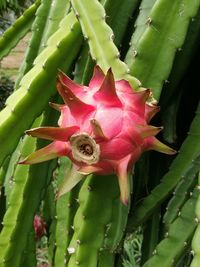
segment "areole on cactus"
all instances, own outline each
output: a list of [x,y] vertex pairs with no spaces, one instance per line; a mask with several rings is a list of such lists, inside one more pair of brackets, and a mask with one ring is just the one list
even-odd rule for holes
[[59,71],[57,82],[57,89],[64,101],[64,105],[49,103],[52,107],[60,111],[61,115],[58,122],[59,127],[42,127],[36,128],[26,131],[28,135],[54,141],[51,144],[33,153],[19,163],[24,164],[33,164],[52,159],[56,157],[66,156],[70,158],[76,171],[86,175],[91,173],[104,174],[108,174],[117,173],[122,201],[127,206],[130,192],[128,175],[133,165],[138,159],[143,151],[150,150],[154,150],[168,154],[174,154],[175,151],[162,143],[155,138],[155,135],[159,133],[162,127],[155,127],[148,124],[152,117],[159,111],[159,107],[155,103],[150,105],[147,101],[151,93],[150,89],[146,89],[136,92],[126,80],[115,81],[111,68],[104,74],[100,67],[96,65],[93,76],[88,86],[78,85],[62,72]]

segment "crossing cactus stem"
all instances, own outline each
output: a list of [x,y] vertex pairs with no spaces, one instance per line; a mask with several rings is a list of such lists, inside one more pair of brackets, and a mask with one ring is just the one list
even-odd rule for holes
[[158,106],[151,106],[145,102],[151,93],[149,89],[145,89],[140,92],[134,92],[133,89],[126,80],[115,81],[111,68],[105,75],[98,65],[96,66],[91,80],[88,87],[77,84],[60,71],[57,80],[57,88],[65,103],[64,105],[50,104],[62,113],[58,121],[59,127],[42,127],[36,128],[26,131],[27,134],[36,137],[54,141],[51,144],[33,153],[19,163],[32,164],[41,162],[62,156],[68,156],[73,163],[76,170],[81,173],[87,175],[91,173],[104,174],[109,174],[116,173],[118,177],[122,202],[127,205],[130,192],[129,188],[128,175],[133,165],[138,159],[143,151],[152,149],[169,154],[174,154],[175,151],[157,140],[155,136],[163,128],[148,125],[149,120],[158,110]]
[[32,33],[31,38],[29,42],[27,52],[26,50],[26,55],[21,66],[18,76],[15,83],[15,88],[17,89],[23,76],[33,67],[33,62],[37,55],[42,44],[41,43],[41,39],[45,29],[46,21],[47,23],[47,18],[51,4],[51,1],[47,0],[42,0],[40,5],[36,13],[36,16],[33,24],[31,30]]
[[194,208],[196,204],[199,193],[196,187],[192,193],[191,191],[191,197],[187,200],[182,209],[178,218],[171,224],[169,228],[169,232],[167,233],[165,238],[159,243],[154,252],[152,257],[147,261],[145,263],[142,267],[160,266],[167,267],[172,265],[172,263],[175,263],[177,259],[185,249],[184,244],[187,244],[187,242],[191,237],[199,221],[196,221]]
[[173,196],[169,202],[167,206],[165,216],[164,214],[163,220],[166,226],[169,226],[176,217],[177,217],[180,210],[182,206],[188,198],[190,192],[196,183],[196,176],[198,172],[200,169],[200,163],[199,165],[200,156],[199,156],[192,162],[191,166],[187,172],[183,175],[176,188],[173,194]]
[[[1,123],[0,128],[0,147],[1,145],[0,165],[6,157],[8,155],[14,150],[20,137],[25,129],[30,126],[35,118],[41,114],[49,99],[54,93],[53,87],[54,79],[58,68],[61,67],[66,70],[70,68],[72,63],[78,52],[81,44],[82,39],[80,36],[80,29],[73,14],[69,14],[60,22],[60,27],[51,37],[48,41],[48,45],[37,57],[34,62],[34,66],[22,79],[20,83],[20,88],[9,97],[6,102],[6,106],[0,113],[0,119]],[[46,80],[49,84],[49,90],[40,90],[42,89]],[[37,95],[40,91],[40,102],[33,99],[39,99]],[[8,132],[10,137],[9,142],[7,138]],[[67,62],[62,60],[67,56]],[[26,113],[24,113],[24,108],[26,109]],[[13,128],[16,123],[17,127]],[[31,105],[34,101],[35,105]],[[19,119],[23,116],[23,120]],[[54,70],[55,74],[53,75]]]
[[134,77],[129,74],[129,69],[127,65],[120,59],[120,54],[116,46],[113,41],[114,35],[112,30],[105,21],[106,17],[106,13],[103,6],[99,1],[95,0],[91,1],[89,0],[85,0],[81,1],[71,0],[71,3],[75,13],[80,23],[83,34],[89,45],[90,51],[92,58],[101,68],[105,72],[111,67],[114,74],[117,79],[124,79],[128,80],[135,89],[139,89],[141,85],[140,81]]
[[37,0],[34,4],[23,13],[15,22],[9,29],[4,32],[0,39],[0,60],[4,57],[10,52],[12,48],[14,48],[21,39],[22,38],[26,35],[26,33],[30,30],[32,22],[33,22],[35,13],[39,6],[41,2],[41,0]]

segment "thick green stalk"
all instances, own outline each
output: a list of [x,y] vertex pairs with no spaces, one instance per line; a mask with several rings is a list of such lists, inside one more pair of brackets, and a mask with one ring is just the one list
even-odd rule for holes
[[185,174],[180,180],[174,191],[173,196],[169,202],[166,209],[167,209],[163,219],[166,226],[169,226],[178,215],[182,206],[189,196],[191,188],[193,188],[196,183],[196,176],[198,172],[200,169],[200,157],[198,156],[192,163],[189,169]]
[[36,253],[36,246],[35,233],[33,228],[32,230],[29,234],[26,248],[24,252],[23,258],[22,261],[21,266],[32,267],[33,267],[37,266]]
[[147,222],[144,227],[143,234],[142,250],[141,248],[142,253],[141,258],[141,262],[142,264],[148,260],[152,255],[153,251],[154,251],[159,239],[159,234],[160,216],[160,209],[156,209],[153,214],[152,216]]
[[22,64],[17,78],[15,84],[15,88],[18,89],[20,82],[22,78],[33,66],[33,62],[38,54],[40,49],[42,36],[44,33],[45,26],[47,21],[48,15],[51,5],[51,0],[41,0],[41,4],[36,13],[36,17],[33,24],[32,29],[32,35],[30,41],[28,45],[28,49],[26,51],[25,57]]
[[34,16],[37,9],[40,4],[41,0],[37,0],[30,8],[26,10],[22,16],[17,19],[13,25],[4,32],[0,39],[0,60],[8,54],[11,50],[11,49],[15,47],[18,43],[26,34],[31,28],[31,26],[34,20]]
[[116,79],[127,79],[132,85],[136,90],[140,85],[139,81],[135,78],[129,75],[129,70],[126,64],[119,59],[119,52],[112,39],[113,39],[114,35],[110,27],[106,24],[105,20],[106,14],[104,9],[102,5],[96,0],[92,1],[88,0],[79,1],[75,0],[71,0],[72,5],[75,11],[75,13],[80,22],[83,33],[88,42],[90,49],[91,56],[102,69],[105,73],[111,66]]
[[[15,171],[13,179],[14,183],[13,189],[11,194],[10,199],[6,213],[3,219],[3,228],[0,235],[0,267],[5,266],[6,262],[6,255],[11,245],[13,236],[12,234],[16,226],[17,222],[18,220],[19,222],[19,216],[18,218],[19,211],[23,203],[23,194],[25,186],[27,182],[27,179],[29,170],[29,166],[22,166],[18,165]],[[34,151],[36,141],[36,139],[34,143],[32,137],[27,137],[27,135],[24,139],[22,148],[21,152],[22,156],[25,156]],[[35,126],[39,125],[41,117],[35,121],[34,127]]]
[[[32,229],[34,216],[38,209],[42,199],[44,198],[45,191],[51,179],[53,170],[55,169],[55,161],[49,161],[49,162],[32,166],[26,165],[18,165],[15,174],[15,184],[11,194],[9,206],[4,217],[4,227],[0,236],[0,246],[2,246],[0,252],[0,266],[8,267],[10,266],[19,267],[21,263],[23,254],[25,250],[28,241],[27,238]],[[30,137],[25,137],[25,140],[29,140],[22,146],[23,157],[35,150],[46,144],[46,141],[41,140],[37,141]],[[49,108],[44,115],[42,120],[42,124],[48,124],[51,120],[51,123],[58,119],[54,111],[51,113]],[[37,126],[41,124],[41,117],[35,126]]]
[[44,31],[41,42],[41,46],[40,50],[46,46],[47,44],[47,42],[51,35],[56,32],[62,19],[68,14],[70,5],[69,4],[69,0],[52,0],[51,3],[51,8],[49,12],[47,23],[46,23]]
[[8,168],[10,159],[10,157],[11,156],[7,157],[0,169],[0,188],[3,186],[5,179],[6,172]]
[[115,258],[115,254],[112,253],[114,252],[106,251],[102,251],[99,256],[98,265],[96,266],[101,267],[106,267],[104,266],[114,267]]
[[61,2],[61,0],[54,0],[53,2],[50,0],[43,0],[41,5],[36,14],[36,18],[32,27],[32,34],[26,54],[24,60],[22,64],[15,84],[15,88],[18,88],[21,80],[24,75],[32,68],[33,64],[36,57],[47,45],[48,40],[52,34],[58,30],[60,22],[63,18],[68,12],[69,6],[69,1],[65,0]]
[[[119,46],[122,41],[122,37],[124,36],[126,28],[129,18],[136,8],[138,3],[138,0],[130,1],[112,0],[107,0],[104,4],[106,15],[107,16],[106,21],[111,28],[113,29],[114,37],[114,41],[117,46]],[[84,43],[80,56],[76,64],[74,78],[78,83],[87,84],[91,78],[92,72],[94,66],[94,62],[93,62],[89,52],[89,48],[87,42]]]
[[5,189],[6,201],[8,204],[9,200],[10,194],[13,188],[14,183],[13,182],[13,177],[15,170],[17,166],[17,161],[18,163],[21,154],[22,144],[22,140],[21,138],[15,150],[10,157],[9,164],[4,176],[4,185]]
[[169,232],[167,233],[165,238],[161,241],[155,249],[153,256],[142,266],[145,267],[159,266],[166,267],[170,267],[174,265],[174,264],[185,249],[187,242],[191,237],[196,227],[198,222],[195,217],[195,213],[194,208],[196,204],[197,200],[199,196],[199,190],[195,189],[191,197],[185,204],[182,209],[178,218],[171,224],[169,228]]
[[[74,233],[68,248],[68,252],[71,253],[68,265],[68,267],[74,267],[77,263],[79,266],[96,267],[98,262],[99,253],[109,250],[112,253],[114,253],[120,241],[123,234],[123,230],[126,223],[128,207],[123,206],[120,202],[119,195],[119,190],[116,177],[114,176],[91,176],[86,179],[80,191],[78,199],[80,205],[74,218],[74,225],[73,223]],[[117,212],[116,205],[119,207]],[[120,208],[122,212],[118,212]]]
[[184,91],[184,87],[188,88],[189,83],[185,83],[185,79],[187,82],[188,73],[194,65],[192,61],[198,53],[198,45],[200,36],[199,31],[200,33],[200,11],[197,15],[193,20],[191,20],[189,29],[184,43],[181,49],[177,51],[174,61],[172,69],[170,75],[164,85],[163,88],[160,100],[162,125],[164,126],[163,137],[168,143],[175,143],[177,139],[177,111],[181,104],[180,100],[182,95]]
[[49,262],[53,267],[54,262],[55,252],[56,245],[55,247],[55,237],[56,223],[56,219],[55,216],[51,223],[49,233],[48,244],[49,242],[48,247],[48,258]]
[[128,21],[138,6],[139,0],[130,0],[124,1],[118,0],[112,1],[114,0],[107,0],[105,3],[105,9],[107,17],[106,21],[108,25],[112,28],[114,35],[114,41],[117,46],[119,46],[122,41],[122,39],[124,35],[126,27],[127,27]]
[[[162,124],[164,128],[163,135],[164,140],[170,144],[176,143],[177,139],[177,119],[178,109],[180,108],[182,92],[177,90],[176,91],[171,100],[168,104],[167,107],[164,104],[163,107],[162,106],[162,101],[160,105],[163,108],[161,110]],[[164,90],[163,91],[167,88],[166,87],[162,89]],[[161,96],[162,100],[164,97]],[[181,88],[182,86],[180,85],[179,87]]]
[[[73,223],[74,216],[78,207],[78,204],[76,200],[77,199],[80,187],[80,184],[79,184],[69,192],[58,199],[56,205],[56,223],[55,238],[55,242],[56,246],[55,251],[54,266],[57,267],[64,267],[66,266],[67,258],[67,248],[73,234],[73,228],[72,230],[71,226]],[[71,164],[68,158],[64,157],[60,159],[60,164],[57,177],[58,185],[58,187],[62,184],[64,177],[68,174],[66,173],[70,174]]]
[[6,172],[8,168],[10,157],[8,157],[4,162],[1,168],[0,169],[0,233],[3,227],[2,223],[1,222],[3,221],[3,217],[5,213],[6,209],[6,202],[5,189],[3,185],[4,183]]
[[[49,40],[48,45],[38,57],[36,58],[34,67],[23,77],[20,84],[20,88],[9,97],[6,102],[7,106],[0,113],[0,119],[1,123],[0,128],[0,145],[1,149],[0,160],[0,165],[6,156],[13,151],[21,135],[31,124],[35,117],[36,117],[41,113],[50,97],[55,91],[55,80],[58,68],[69,69],[80,47],[81,42],[79,26],[72,13],[63,19],[59,29]],[[63,58],[67,58],[67,60],[63,62]],[[8,134],[10,138],[7,138]]]
[[77,83],[84,84],[88,84],[91,78],[93,69],[94,69],[94,63],[89,53],[89,48],[87,43],[85,42],[83,45],[80,56],[79,57],[76,63],[74,74],[74,79]]
[[170,75],[164,85],[163,90],[160,101],[161,101],[161,106],[165,109],[169,106],[175,96],[177,90],[180,90],[179,85],[181,81],[186,73],[187,70],[190,66],[191,61],[193,57],[198,51],[198,46],[200,35],[200,12],[198,12],[196,16],[190,22],[189,28],[183,45],[177,52],[174,60],[173,67],[172,67]]
[[156,1],[157,0],[143,0],[140,5],[139,8],[139,13],[136,21],[134,26],[135,28],[134,32],[131,38],[130,45],[129,49],[126,56],[125,61],[129,66],[132,65],[133,61],[133,59],[136,55],[139,43],[140,40],[143,34],[147,27],[147,21],[152,8]]
[[199,140],[200,131],[199,127],[200,123],[200,104],[197,109],[195,118],[194,118],[189,131],[188,136],[181,147],[180,151],[176,158],[173,162],[168,173],[163,177],[160,184],[154,188],[150,194],[142,201],[131,216],[128,225],[129,231],[136,227],[142,223],[151,215],[155,208],[159,206],[173,190],[181,178],[183,176],[184,176],[188,169],[199,154],[200,148],[200,138]]
[[167,79],[172,67],[173,62],[177,49],[181,48],[184,42],[187,32],[190,20],[197,14],[200,4],[199,0],[195,1],[179,0],[173,2],[166,0],[157,0],[155,3],[146,22],[146,29],[143,33],[138,44],[138,46],[135,52],[135,56],[131,62],[129,62],[130,74],[138,78],[142,83],[146,87],[152,88],[155,98],[159,99],[163,83]]
[[[195,210],[196,217],[196,221],[198,224],[193,237],[192,242],[192,253],[194,256],[191,263],[190,267],[196,267],[200,266],[200,249],[199,245],[200,231],[200,196],[198,196],[198,197]],[[198,189],[199,191],[200,189],[200,176],[199,174]]]

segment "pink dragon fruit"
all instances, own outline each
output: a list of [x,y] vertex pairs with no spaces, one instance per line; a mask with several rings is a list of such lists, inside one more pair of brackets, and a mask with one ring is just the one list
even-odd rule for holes
[[36,239],[38,240],[44,235],[46,234],[46,224],[41,216],[37,215],[36,216],[35,214],[33,223]]
[[121,195],[121,200],[124,204],[128,204],[129,195],[130,191],[129,186],[128,174],[132,166],[138,159],[142,152],[150,149],[162,152],[168,154],[175,154],[174,150],[163,144],[154,137],[163,128],[148,125],[148,123],[155,114],[159,111],[159,107],[154,104],[147,104],[146,102],[152,92],[148,89],[138,92],[134,91],[130,84],[125,80],[115,81],[110,68],[105,76],[100,67],[96,66],[91,80],[88,87],[77,84],[63,73],[59,72],[57,83],[57,89],[63,99],[65,104],[59,105],[51,103],[50,105],[61,112],[61,115],[58,123],[59,127],[41,127],[28,130],[26,133],[32,136],[54,141],[47,146],[31,154],[21,163],[28,164],[32,164],[52,159],[56,157],[66,156],[70,158],[74,166],[78,172],[86,174],[94,173],[101,174],[108,174],[117,173]]

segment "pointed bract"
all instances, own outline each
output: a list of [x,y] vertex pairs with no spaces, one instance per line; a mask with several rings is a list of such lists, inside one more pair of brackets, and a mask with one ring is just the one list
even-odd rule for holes
[[162,129],[163,131],[163,127],[157,127],[149,125],[138,125],[137,127],[139,131],[142,138],[146,138],[148,137],[157,135]]
[[145,103],[149,97],[149,96],[151,92],[151,90],[149,89],[145,89],[145,90],[137,92],[134,92],[133,96],[132,94],[132,109],[141,116],[144,116],[145,112]]
[[74,94],[71,90],[67,87],[59,80],[58,79],[56,85],[58,91],[62,97],[64,101],[70,109],[71,113],[75,116],[83,116],[95,110],[95,107],[94,107],[83,102],[78,98]]
[[56,127],[40,127],[31,129],[26,131],[25,133],[33,137],[36,137],[48,140],[56,140],[65,142],[68,141],[69,138],[80,129],[78,126],[73,126],[64,128]]
[[67,193],[79,182],[84,178],[84,175],[78,172],[77,171],[75,167],[72,167],[70,173],[65,173],[63,181],[57,192],[56,197],[57,199],[63,195]]
[[59,157],[63,156],[67,156],[70,151],[70,150],[69,146],[65,143],[60,141],[55,141],[47,146],[34,152],[24,159],[19,162],[19,164],[34,164],[46,161]]
[[64,105],[54,103],[50,102],[49,101],[49,106],[58,111],[61,111],[61,109]]
[[160,107],[156,105],[153,105],[145,104],[145,120],[148,122],[146,123],[150,122],[150,121],[154,116],[155,115],[160,111]]
[[104,140],[108,140],[108,139],[103,132],[103,131],[99,123],[96,119],[91,119],[90,121],[92,128],[94,134],[96,138],[99,138]]
[[116,173],[117,172],[118,179],[120,190],[120,198],[122,202],[124,205],[128,205],[130,196],[130,185],[128,171],[128,167],[131,157],[131,155],[129,155],[123,159],[118,163],[117,169]]
[[59,70],[58,79],[59,77],[60,82],[68,88],[77,96],[81,95],[84,91],[84,86],[80,85],[76,83],[72,80],[63,72]]
[[168,146],[164,144],[154,137],[149,137],[151,138],[147,138],[145,144],[145,150],[153,150],[166,154],[172,155],[176,154],[176,151]]
[[122,107],[122,104],[118,97],[117,93],[116,92],[115,83],[112,71],[109,69],[107,73],[99,90],[96,92],[94,96],[97,101],[99,101],[99,103],[110,107]]
[[89,87],[93,89],[93,88],[100,87],[103,81],[105,76],[103,72],[99,66],[97,64],[94,69],[93,76],[89,83]]

